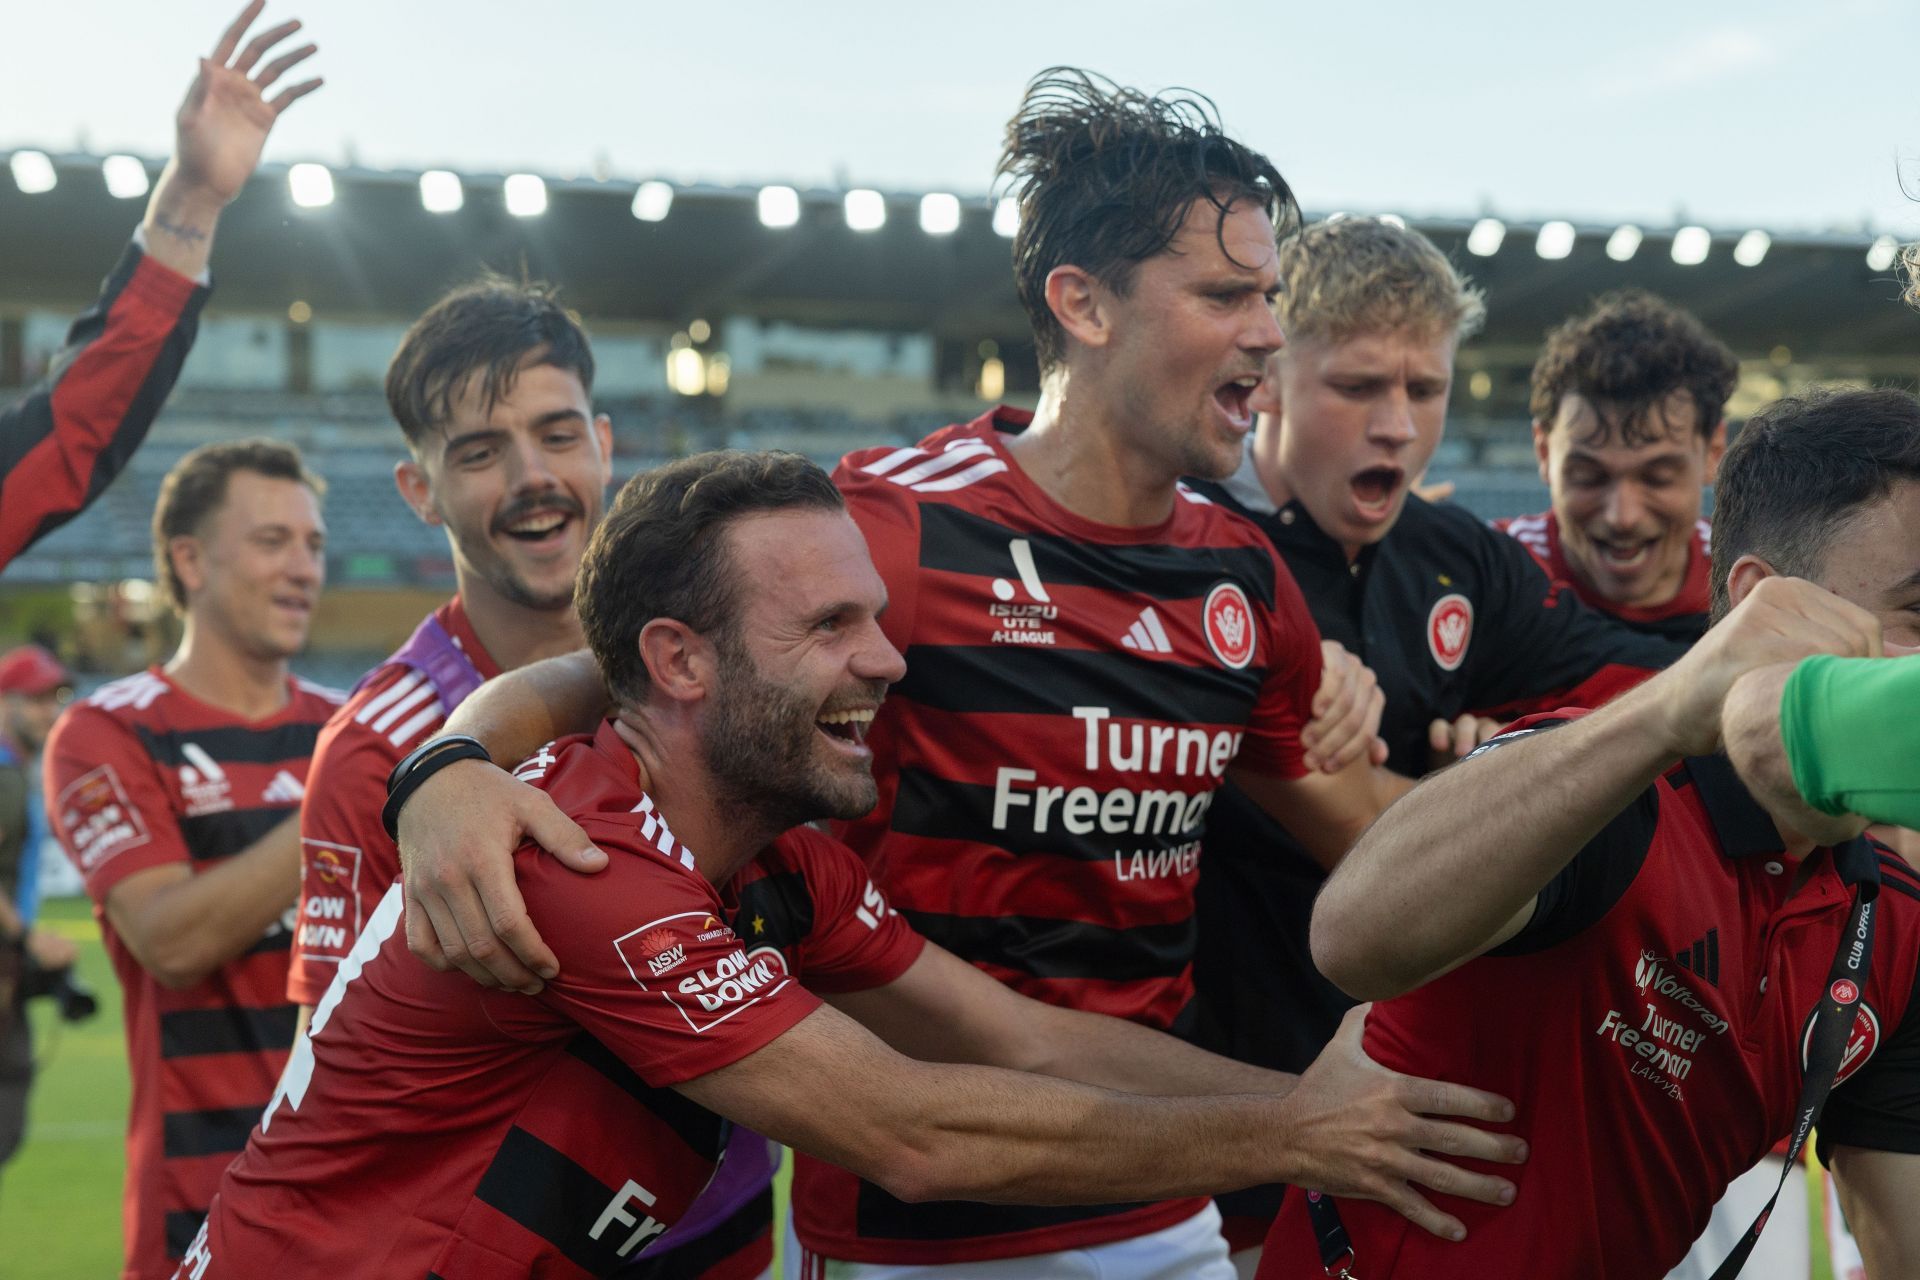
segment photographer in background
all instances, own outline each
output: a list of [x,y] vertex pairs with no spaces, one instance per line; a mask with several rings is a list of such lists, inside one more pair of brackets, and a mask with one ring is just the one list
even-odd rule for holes
[[0,655],[0,1167],[5,1164],[19,1147],[24,1131],[27,1095],[34,1071],[33,1048],[24,1002],[34,995],[61,993],[63,1014],[71,1018],[91,1014],[90,999],[72,987],[71,970],[78,953],[70,939],[34,927],[38,904],[39,854],[48,835],[37,776],[38,757],[52,725],[72,693],[70,673],[49,651],[29,644]]

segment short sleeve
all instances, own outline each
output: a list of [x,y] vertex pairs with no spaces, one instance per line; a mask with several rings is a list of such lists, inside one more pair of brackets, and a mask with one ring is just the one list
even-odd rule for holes
[[904,652],[910,641],[917,604],[921,535],[918,503],[907,489],[861,470],[855,461],[864,455],[851,453],[836,467],[832,478],[846,500],[848,510],[865,537],[872,560],[888,591],[888,607],[880,622],[890,642]]
[[378,902],[399,874],[397,850],[380,822],[387,775],[399,756],[385,735],[373,733],[349,717],[337,717],[321,732],[310,764],[300,816],[301,856],[301,890],[287,991],[294,1004],[317,1004]]
[[538,998],[588,1031],[654,1087],[671,1086],[731,1064],[756,1052],[819,1007],[774,948],[750,949],[722,920],[718,895],[695,873],[638,841],[631,827],[603,818],[587,818],[580,824],[611,860],[608,869],[594,876],[578,875],[536,848],[522,848],[517,861],[518,880],[530,917],[554,950],[561,969]]
[[162,865],[190,862],[171,798],[136,735],[122,721],[83,703],[69,710],[57,723],[47,745],[43,779],[50,827],[74,866],[83,874],[89,895],[102,906],[113,887],[130,875]]
[[780,838],[792,842],[814,903],[813,924],[800,949],[801,978],[810,990],[833,994],[871,989],[892,982],[906,972],[924,949],[925,941],[890,904],[853,851],[833,838],[802,828]]
[[[1659,818],[1658,786],[1650,786],[1604,826],[1538,893],[1533,916],[1516,935],[1488,953],[1499,957],[1541,952],[1567,941],[1591,927],[1616,906],[1640,872],[1653,841]],[[1515,742],[1571,723],[1578,713],[1534,717],[1522,720],[1468,755],[1467,760],[1495,752]]]
[[1236,761],[1243,766],[1280,779],[1297,779],[1309,773],[1300,734],[1312,716],[1312,701],[1318,690],[1324,665],[1318,628],[1291,573],[1275,554],[1274,606],[1266,615],[1266,673]]
[[1832,1149],[1837,1145],[1920,1155],[1920,975],[1916,975],[1902,1023],[1885,1044],[1852,1076],[1833,1089],[1817,1125],[1817,1155],[1823,1164],[1830,1163]]

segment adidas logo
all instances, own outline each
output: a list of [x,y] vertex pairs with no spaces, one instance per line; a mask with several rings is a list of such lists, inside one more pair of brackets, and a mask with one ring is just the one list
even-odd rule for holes
[[1717,927],[1708,931],[1705,936],[1693,942],[1690,947],[1676,953],[1675,960],[1679,967],[1705,979],[1709,984],[1717,988],[1720,962]]
[[1151,606],[1143,609],[1121,640],[1123,647],[1142,652],[1169,654],[1173,652],[1173,648],[1155,609]]
[[284,769],[277,772],[262,794],[263,802],[269,804],[296,804],[304,798],[304,788],[300,781]]

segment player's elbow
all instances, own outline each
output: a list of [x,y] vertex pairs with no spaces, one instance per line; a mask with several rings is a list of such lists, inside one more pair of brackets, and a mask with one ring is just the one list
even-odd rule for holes
[[1370,932],[1371,923],[1343,906],[1338,895],[1325,891],[1314,909],[1310,929],[1310,949],[1315,966],[1326,979],[1356,1001],[1385,1000],[1404,993],[1416,984],[1394,962],[1392,948],[1379,945]]
[[873,1159],[863,1177],[900,1201],[917,1204],[938,1200],[964,1198],[959,1171],[941,1168],[942,1162],[929,1150],[917,1148],[911,1143],[897,1142]]

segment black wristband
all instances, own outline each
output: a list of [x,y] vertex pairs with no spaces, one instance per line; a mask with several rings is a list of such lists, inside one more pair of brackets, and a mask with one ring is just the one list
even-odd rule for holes
[[470,759],[492,760],[486,749],[477,739],[467,736],[455,735],[435,738],[423,744],[400,761],[390,773],[387,782],[387,798],[381,813],[382,824],[389,837],[397,841],[397,819],[405,803],[423,783],[441,769],[454,762]]

